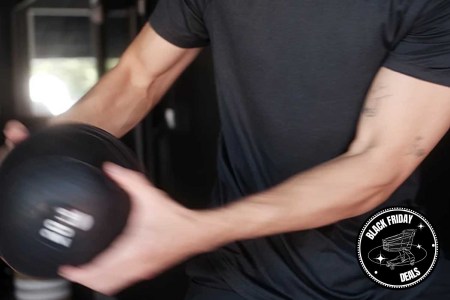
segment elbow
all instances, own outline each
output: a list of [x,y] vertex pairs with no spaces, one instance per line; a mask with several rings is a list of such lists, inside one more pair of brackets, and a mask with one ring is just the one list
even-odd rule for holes
[[107,100],[102,102],[101,113],[107,116],[112,116],[116,118],[115,127],[108,130],[118,136],[122,136],[137,124],[145,115],[153,105],[149,100],[148,93],[149,89],[154,83],[154,78],[148,78],[144,80],[139,75],[139,71],[133,70],[132,66],[125,62],[121,62],[105,76],[105,80],[108,84],[107,88],[108,94]]
[[395,189],[403,183],[417,167],[424,157],[420,159],[406,151],[409,148],[401,143],[383,143],[377,142],[372,139],[366,139],[360,138],[354,140],[343,157],[360,157],[362,167],[367,170],[368,183],[372,189],[381,191],[394,188]]
[[365,166],[366,166],[367,181],[366,192],[367,197],[363,197],[353,204],[350,210],[350,217],[357,216],[368,212],[376,208],[388,199],[406,179],[410,176],[417,166],[408,159],[394,151],[383,150],[374,148],[361,154],[366,162]]
[[386,152],[379,151],[381,152],[379,153],[368,154],[369,158],[368,157],[370,168],[373,172],[372,179],[372,187],[380,192],[387,190],[396,189],[407,177],[411,173],[405,162],[397,155]]
[[373,151],[371,163],[375,169],[375,181],[383,191],[385,189],[391,190],[391,189],[395,190],[411,175],[418,166],[424,157],[420,160],[403,151],[396,149],[374,149]]
[[123,74],[121,75],[125,77],[128,84],[132,88],[138,90],[146,91],[154,82],[157,78],[148,72],[143,65],[138,62],[135,58],[124,55],[120,60],[117,66],[113,70],[113,72]]

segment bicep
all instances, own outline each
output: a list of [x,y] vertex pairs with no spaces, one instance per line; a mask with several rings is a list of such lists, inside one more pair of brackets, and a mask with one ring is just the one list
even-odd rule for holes
[[198,55],[202,49],[200,48],[180,48],[170,43],[157,34],[151,26],[147,24],[127,49],[121,58],[119,65],[130,70],[131,78],[132,82],[137,85],[146,85],[150,82],[164,75],[172,73],[181,73]]
[[349,154],[356,154],[366,151],[376,151],[392,159],[402,165],[407,176],[424,158],[434,147],[448,130],[450,126],[450,88],[417,79],[385,68],[381,68],[368,92],[358,125],[356,137],[349,150]]

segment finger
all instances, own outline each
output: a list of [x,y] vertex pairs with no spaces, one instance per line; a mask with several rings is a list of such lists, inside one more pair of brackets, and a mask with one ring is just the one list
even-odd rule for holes
[[[77,267],[65,266],[60,268],[59,273],[61,276],[73,282],[76,282],[100,292],[108,295],[113,294],[123,288],[139,280],[138,274],[141,265],[130,265],[130,261],[136,261],[135,249],[131,249],[128,245],[131,244],[125,236],[121,236],[110,248],[98,256],[90,263],[86,265]],[[134,271],[129,275],[128,270]]]
[[21,123],[17,121],[13,120],[14,121],[8,121],[6,125],[5,124],[4,133],[5,135],[7,140],[6,144],[7,144],[9,148],[12,148],[14,145],[19,143],[28,137],[29,133],[28,129]]
[[143,174],[138,172],[127,169],[112,163],[108,162],[104,164],[103,168],[109,177],[115,181],[118,185],[131,194],[134,194],[141,189],[152,185],[150,183]]
[[5,125],[4,129],[7,130],[13,128],[21,128],[19,129],[23,130],[27,131],[27,128],[20,122],[16,120],[9,120]]
[[121,290],[131,285],[136,282],[131,281],[127,278],[122,278],[119,271],[116,276],[111,276],[111,274],[107,274],[106,277],[102,276],[94,277],[93,276],[87,277],[83,275],[79,275],[81,271],[77,268],[73,267],[62,267],[60,273],[62,277],[69,281],[74,282],[89,288],[90,289],[96,291],[105,295],[112,296]]
[[126,277],[122,275],[121,270],[126,269],[117,270],[113,271],[116,273],[103,274],[95,275],[85,275],[85,270],[74,267],[67,267],[61,267],[60,274],[62,277],[69,281],[74,282],[106,295],[112,296],[121,290],[133,284],[138,280],[133,281]]
[[73,266],[62,266],[59,270],[59,275],[73,282],[76,282],[86,286],[94,284],[96,290],[102,289],[102,293],[106,289],[108,284],[114,286],[118,284],[117,280],[124,273],[119,270],[126,272],[122,267],[127,265],[127,258],[131,249],[129,249],[127,239],[125,235],[120,235],[113,243],[110,247],[100,254],[87,264],[75,267]]

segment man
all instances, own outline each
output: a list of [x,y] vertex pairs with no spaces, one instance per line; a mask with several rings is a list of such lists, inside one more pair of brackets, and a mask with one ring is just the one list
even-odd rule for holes
[[433,287],[431,279],[408,290],[398,291],[378,287],[366,277],[359,267],[355,251],[357,235],[367,217],[375,210],[388,206],[412,206],[417,189],[414,171],[450,127],[450,2],[445,0],[375,1],[163,0],[158,5],[151,19],[123,56],[118,66],[108,74],[70,111],[52,122],[78,121],[98,126],[120,136],[135,126],[160,99],[178,76],[193,60],[205,45],[211,45],[214,58],[222,129],[220,143],[218,181],[211,210],[193,211],[180,206],[150,184],[142,175],[108,164],[104,169],[132,196],[133,208],[127,229],[112,247],[86,266],[61,268],[61,275],[110,295],[138,280],[149,278],[175,264],[195,255],[212,251],[194,260],[189,269],[193,281],[189,299],[415,299]]

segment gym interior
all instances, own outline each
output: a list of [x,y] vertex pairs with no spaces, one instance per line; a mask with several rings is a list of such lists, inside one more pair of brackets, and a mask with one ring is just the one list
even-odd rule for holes
[[[7,0],[0,3],[0,52],[3,57],[0,61],[0,84],[2,90],[0,104],[0,121],[2,128],[7,120],[18,119],[33,130],[41,128],[47,119],[64,111],[92,87],[100,76],[116,64],[121,54],[143,25],[156,4],[156,0],[141,1],[129,0],[96,1],[82,0],[48,0],[26,1]],[[122,139],[144,166],[148,177],[156,185],[188,207],[201,208],[207,204],[215,179],[216,141],[218,137],[219,124],[211,58],[207,49],[185,72],[167,94],[161,104],[132,131]],[[153,280],[140,283],[117,295],[114,299],[182,299],[186,289],[187,281],[182,264]],[[0,263],[0,299],[22,299],[19,284],[13,273],[4,263]],[[109,299],[74,284],[71,288],[71,299]]]
[[[4,126],[8,120],[14,119],[24,123],[31,131],[40,129],[48,119],[66,111],[94,85],[100,76],[115,66],[126,47],[147,21],[158,0],[1,0],[0,8],[0,126]],[[155,110],[122,139],[144,166],[148,177],[155,185],[166,191],[175,199],[187,207],[194,208],[206,208],[215,180],[216,144],[220,127],[215,93],[213,65],[209,49],[205,49],[195,62],[183,73]],[[447,135],[422,165],[420,201],[427,209],[429,218],[441,238],[442,249],[450,260],[450,241],[447,230],[450,217],[450,190],[447,186],[450,179],[450,134]],[[136,300],[142,299],[163,300],[182,300],[187,288],[187,280],[183,263],[152,280],[139,283],[112,297],[101,295],[81,286],[61,281],[52,283],[60,293],[60,299],[86,300],[97,299]],[[0,260],[0,300],[51,299],[47,298],[30,298],[39,288],[33,291],[33,285],[41,280],[16,274]],[[43,279],[41,289],[46,283]]]

